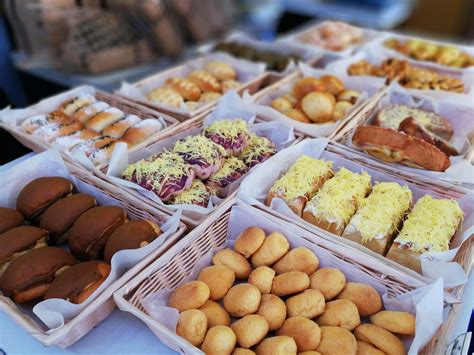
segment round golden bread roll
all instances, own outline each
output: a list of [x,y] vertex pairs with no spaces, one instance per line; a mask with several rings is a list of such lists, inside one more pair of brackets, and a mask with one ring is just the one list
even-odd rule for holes
[[220,355],[231,354],[235,347],[236,343],[236,337],[234,333],[231,328],[224,326],[214,326],[208,330],[201,348],[206,354],[216,355]]
[[287,313],[289,317],[299,316],[307,318],[314,318],[324,313],[325,311],[325,301],[324,297],[320,291],[315,289],[307,289],[301,293],[291,297],[286,300]]
[[357,355],[385,355],[385,353],[372,345],[368,343],[358,340],[357,341]]
[[352,105],[356,103],[361,94],[357,91],[355,90],[347,89],[338,94],[337,99],[339,101],[343,101],[351,103]]
[[334,76],[330,75],[325,75],[320,78],[321,81],[324,85],[325,89],[333,95],[337,95],[343,91],[345,87],[344,88],[344,83],[338,78]]
[[313,350],[314,351],[310,351],[298,352],[298,354],[296,355],[322,355],[322,354],[318,352]]
[[268,236],[265,239],[263,243],[260,247],[251,257],[251,262],[254,267],[263,266],[270,266],[276,262],[288,252],[290,246],[286,238],[281,234],[277,232],[273,232]]
[[272,331],[279,329],[283,324],[286,318],[287,312],[285,302],[278,297],[272,294],[265,294],[261,296],[261,301],[257,313],[257,314],[265,318],[269,326],[269,330]]
[[284,296],[300,292],[308,288],[310,284],[309,276],[305,273],[300,271],[292,271],[285,273],[279,275],[274,278],[271,293],[272,293],[278,296]]
[[415,316],[407,312],[397,311],[390,311],[384,310],[370,316],[370,322],[373,324],[383,328],[393,333],[409,335],[415,334],[416,320]]
[[234,250],[239,253],[243,255],[245,258],[249,258],[254,252],[258,250],[263,243],[265,239],[265,232],[261,228],[255,227],[249,227],[238,236],[235,241],[234,246]]
[[321,326],[336,326],[344,328],[352,331],[352,330],[358,326],[361,322],[358,310],[354,303],[349,300],[343,299],[339,300],[335,300],[327,303],[324,313],[317,319],[317,323]]
[[318,91],[322,91],[326,90],[325,85],[318,79],[314,77],[305,77],[297,80],[293,86],[292,92],[294,97],[298,99],[301,99],[308,94],[312,92]]
[[205,303],[199,309],[207,316],[208,327],[210,328],[214,326],[219,325],[230,326],[230,316],[224,308],[220,304],[210,300]]
[[257,355],[297,355],[297,346],[295,341],[292,337],[286,336],[275,336],[264,339],[257,347],[256,350]]
[[319,260],[315,254],[309,249],[305,247],[298,247],[291,250],[276,263],[272,266],[276,273],[280,274],[291,271],[300,271],[304,272],[309,275],[313,274],[319,266]]
[[209,299],[210,291],[208,287],[204,282],[200,281],[190,281],[180,286],[173,291],[168,300],[168,306],[175,308],[180,312],[190,309],[196,309],[200,307]]
[[249,349],[239,348],[235,348],[233,352],[232,351],[232,355],[254,355],[257,354],[253,351]]
[[380,296],[378,292],[371,286],[364,284],[358,283],[354,283],[348,282],[344,289],[337,297],[337,299],[347,299],[353,302],[356,306],[359,312],[360,316],[369,316],[376,313],[382,309],[382,301]]
[[362,324],[355,328],[354,333],[355,337],[359,340],[363,341],[372,345],[381,350],[385,353],[393,355],[402,355],[407,354],[403,343],[397,336],[382,328],[378,326],[371,324]]
[[245,348],[249,348],[257,344],[268,334],[269,328],[267,321],[262,316],[254,314],[250,314],[238,320],[231,325],[231,328],[234,332],[237,338],[237,342],[241,347]]
[[304,96],[301,102],[302,109],[305,114],[309,117],[312,122],[317,123],[324,123],[328,122],[332,120],[332,114],[336,102],[334,97],[328,92],[312,92]]
[[256,312],[260,304],[261,294],[259,290],[256,286],[246,283],[242,283],[234,286],[229,290],[224,298],[224,307],[228,313],[229,312],[231,316],[238,317],[242,317]]
[[210,294],[209,298],[214,301],[223,298],[228,291],[232,286],[235,280],[235,275],[234,271],[226,266],[222,265],[214,265],[203,268],[199,274],[197,280],[204,282],[208,286],[210,290]]
[[285,112],[283,111],[289,110],[293,108],[293,106],[291,102],[285,98],[281,97],[278,97],[272,101],[271,106],[273,108],[280,112]]
[[272,285],[275,275],[275,271],[271,268],[267,266],[259,266],[250,273],[248,280],[249,283],[254,285],[260,290],[261,294],[267,294],[271,292]]
[[338,101],[340,102],[336,102],[332,115],[333,116],[333,120],[336,121],[341,119],[345,117],[348,112],[353,106],[351,103],[344,101]]
[[247,279],[252,269],[248,261],[240,254],[228,248],[218,251],[212,258],[213,265],[223,265],[228,267],[233,270],[237,279]]
[[338,355],[342,354],[349,355],[357,355],[357,344],[356,339],[352,333],[346,329],[340,327],[328,326],[323,326],[320,328],[321,332],[321,340],[319,345],[316,350],[323,355]]
[[301,352],[302,351],[316,350],[320,342],[321,335],[319,326],[313,321],[307,318],[296,316],[298,317],[291,317],[286,320],[281,328],[278,330],[277,335],[284,335],[292,337],[295,341],[297,345],[297,350]]
[[283,114],[292,119],[300,122],[307,123],[312,123],[312,122],[306,114],[300,109],[293,108],[282,112]]
[[313,289],[319,289],[324,296],[326,300],[330,300],[338,295],[345,287],[346,281],[344,274],[340,270],[333,268],[321,268],[311,275],[310,280],[310,287]]
[[180,313],[177,325],[176,332],[177,334],[185,339],[195,346],[199,346],[204,340],[207,330],[207,317],[202,311],[194,309],[190,309]]

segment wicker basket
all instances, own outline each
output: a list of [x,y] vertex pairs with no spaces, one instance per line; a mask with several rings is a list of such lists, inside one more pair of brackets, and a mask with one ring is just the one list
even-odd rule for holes
[[[39,320],[23,312],[6,297],[0,296],[0,309],[6,313],[29,334],[46,346],[54,345],[63,348],[70,346],[84,336],[110,314],[116,307],[111,295],[121,286],[177,242],[183,235],[186,228],[184,224],[180,223],[178,230],[169,237],[167,241],[153,251],[114,282],[99,295],[75,317],[58,329],[48,331]],[[98,189],[105,194],[118,201],[131,219],[149,219],[161,224],[168,220],[169,216],[148,206],[135,198],[123,194],[121,190],[101,180],[80,168],[71,164],[66,163],[69,171],[72,176]]]
[[[222,246],[226,243],[230,217],[233,201],[229,201],[187,236],[160,258],[144,270],[114,294],[115,301],[120,309],[131,313],[146,323],[151,330],[166,344],[183,353],[197,353],[197,349],[192,347],[185,341],[149,315],[143,306],[142,302],[145,297],[162,289],[175,288],[187,278],[200,258],[214,248]],[[371,276],[388,289],[389,295],[396,296],[426,284],[421,280],[402,274],[388,277],[384,272],[386,266],[377,262],[370,264],[360,255],[354,253],[349,249],[339,249],[335,244],[326,242],[322,238],[314,242],[341,260],[341,263],[348,263],[351,267]],[[267,221],[265,226],[274,225],[276,230],[291,230],[291,234],[297,238],[307,238],[307,232],[300,228],[291,225],[272,216],[247,205],[237,205],[256,218],[264,217]],[[442,326],[435,337],[428,345],[422,354],[439,354],[441,349],[446,347],[446,340],[449,335],[449,328]],[[458,314],[451,309],[447,321],[454,321]]]

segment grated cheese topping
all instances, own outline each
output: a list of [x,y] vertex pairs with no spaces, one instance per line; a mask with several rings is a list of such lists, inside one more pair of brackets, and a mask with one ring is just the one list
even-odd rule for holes
[[186,160],[195,159],[204,159],[208,163],[212,165],[220,165],[222,158],[226,156],[226,152],[224,148],[216,143],[201,135],[194,135],[186,138],[175,143],[173,150],[173,152],[186,155]]
[[198,179],[194,179],[190,188],[182,192],[178,195],[173,197],[169,202],[169,204],[192,204],[203,205],[207,206],[210,196],[210,191],[206,185],[202,181]]
[[265,137],[260,137],[255,134],[251,134],[249,145],[240,153],[239,159],[243,160],[246,165],[250,167],[262,161],[259,160],[266,155],[272,155],[276,153],[276,149],[272,141]]
[[246,171],[247,167],[244,162],[234,157],[230,157],[225,160],[220,170],[210,176],[207,182],[211,183],[215,182],[219,183],[220,180],[230,177],[233,173],[238,172],[242,173]]
[[212,123],[211,125],[204,129],[204,135],[208,136],[209,135],[216,134],[225,136],[234,139],[240,137],[238,136],[244,134],[248,136],[250,135],[247,126],[247,122],[242,119],[229,120],[225,119],[226,120],[218,120]]

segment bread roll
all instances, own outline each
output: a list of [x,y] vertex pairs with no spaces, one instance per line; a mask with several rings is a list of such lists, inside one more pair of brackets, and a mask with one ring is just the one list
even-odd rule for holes
[[326,89],[323,83],[318,79],[314,77],[305,77],[297,80],[293,86],[292,93],[295,98],[299,100],[306,96],[308,94],[312,92],[320,92]]
[[205,70],[221,81],[228,80],[234,80],[237,78],[237,74],[235,70],[230,64],[220,61],[214,61],[207,63],[205,66]]
[[101,148],[90,151],[87,155],[88,155],[89,160],[91,160],[94,165],[97,165],[102,163],[111,159],[112,156],[117,143],[120,143],[114,139],[111,139],[113,140]]
[[280,274],[291,271],[300,271],[304,272],[309,275],[313,274],[319,266],[319,260],[315,254],[309,249],[305,247],[299,247],[291,250],[273,266],[273,268],[277,274]]
[[300,109],[292,108],[293,109],[289,109],[282,112],[284,115],[294,120],[305,123],[312,123],[312,122],[306,114]]
[[166,80],[165,85],[170,87],[180,94],[185,100],[190,101],[198,101],[201,95],[201,91],[197,85],[189,80],[177,77],[173,77]]
[[71,99],[69,99],[62,103],[58,108],[58,110],[63,112],[64,113],[69,116],[73,116],[72,115],[83,107],[87,106],[96,101],[96,100],[94,96],[90,94],[81,94]]
[[249,349],[239,348],[235,348],[233,352],[232,351],[232,355],[254,355],[257,354],[253,351]]
[[302,99],[301,104],[303,112],[308,116],[313,123],[324,123],[328,122],[332,120],[332,113],[334,109],[336,102],[334,96],[327,92],[312,92],[307,95]]
[[1,207],[0,208],[0,234],[1,234],[13,228],[20,226],[24,223],[24,217],[21,212],[11,208]]
[[310,287],[313,289],[318,289],[324,296],[326,300],[330,300],[335,297],[344,289],[346,282],[345,276],[340,270],[333,268],[321,268],[314,273],[310,278]]
[[168,300],[168,306],[176,309],[180,312],[191,309],[196,309],[202,306],[209,299],[210,291],[208,287],[204,282],[200,281],[192,281],[185,283],[175,289],[170,296]]
[[84,125],[80,122],[76,121],[73,121],[62,124],[49,124],[45,126],[39,128],[32,133],[35,136],[47,142],[52,142],[57,139],[61,137],[67,136],[75,133],[84,128]]
[[257,347],[256,350],[257,355],[297,355],[297,346],[295,341],[292,337],[286,336],[275,336],[264,339]]
[[355,337],[359,340],[366,342],[372,345],[381,350],[385,353],[393,355],[402,355],[407,354],[403,343],[397,336],[382,328],[372,324],[360,324],[354,331]]
[[98,113],[89,119],[85,124],[86,127],[93,130],[97,132],[102,132],[107,126],[116,122],[120,120],[125,117],[125,113],[122,111],[114,107],[110,107],[101,112]]
[[245,283],[241,283],[234,286],[229,290],[224,298],[224,308],[229,312],[231,316],[236,317],[242,317],[249,314],[255,313],[258,309],[260,304],[261,296],[259,289],[253,285]]
[[342,354],[349,355],[357,355],[357,344],[356,339],[352,333],[346,329],[340,327],[328,326],[321,326],[321,340],[319,345],[317,351],[324,355],[338,355]]
[[139,122],[132,127],[131,127],[124,133],[122,137],[122,141],[126,142],[130,148],[144,141],[152,136],[163,128],[162,124],[156,119],[146,119]]
[[330,92],[333,95],[337,95],[341,93],[344,89],[344,83],[338,78],[334,76],[330,75],[325,75],[320,77],[320,79],[324,86],[326,91]]
[[111,137],[103,136],[99,136],[88,140],[84,140],[77,144],[76,144],[70,148],[70,152],[75,154],[78,153],[83,153],[88,157],[95,152],[103,148],[107,149],[112,146],[113,143],[117,141],[117,140]]
[[337,297],[337,299],[346,299],[352,301],[356,306],[359,312],[360,316],[369,316],[376,313],[382,309],[382,301],[380,296],[378,292],[372,287],[368,285],[359,283],[347,283],[344,289]]
[[269,326],[269,330],[272,331],[279,329],[283,324],[286,318],[287,311],[285,303],[278,297],[274,295],[270,294],[262,295],[260,304],[258,309],[257,314],[265,318]]
[[207,355],[224,355],[231,354],[235,347],[236,343],[236,337],[234,333],[231,328],[224,326],[214,326],[208,330],[201,348]]
[[285,296],[299,292],[300,292],[308,288],[310,283],[309,278],[307,274],[299,271],[293,271],[285,273],[279,275],[274,278],[271,293],[280,296]]
[[100,137],[100,134],[92,130],[88,129],[82,129],[70,135],[69,135],[57,138],[53,143],[55,145],[59,145],[59,146],[68,148],[80,143],[83,141],[88,140],[95,138]]
[[293,109],[293,104],[288,100],[282,97],[278,97],[272,101],[271,106],[273,108],[280,112],[284,112]]
[[226,294],[233,284],[235,280],[235,274],[233,270],[223,265],[213,265],[203,268],[198,276],[198,280],[206,283],[210,290],[210,294],[209,298],[214,301],[222,299]]
[[257,344],[268,334],[269,328],[267,321],[261,315],[252,314],[243,317],[232,324],[231,328],[234,332],[237,338],[237,342],[241,347],[245,348],[249,348]]
[[322,355],[322,354],[316,351],[307,351],[303,352],[299,352],[298,355]]
[[219,325],[230,326],[230,316],[224,308],[220,304],[210,300],[208,300],[198,309],[205,313],[208,321],[208,327],[210,328],[214,326]]
[[321,326],[336,326],[341,327],[347,329],[351,331],[358,326],[361,322],[358,310],[354,303],[350,301],[345,299],[332,301],[327,303],[324,312],[317,320],[318,324]]
[[212,92],[204,92],[201,96],[198,102],[201,103],[206,103],[213,102],[220,99],[222,95],[220,93]]
[[96,114],[110,107],[106,102],[101,101],[98,101],[94,102],[89,105],[83,107],[77,111],[73,114],[73,118],[83,123],[85,123],[92,117]]
[[218,93],[221,91],[221,87],[219,83],[215,77],[211,74],[205,71],[201,70],[195,70],[189,74],[188,79],[199,87],[201,91],[206,92],[214,92]]
[[299,294],[291,297],[286,300],[286,304],[288,316],[291,317],[298,316],[312,319],[324,313],[325,311],[325,300],[323,294],[318,290],[312,289],[308,289]]
[[180,108],[183,103],[184,105],[184,100],[182,96],[178,92],[173,89],[169,87],[160,87],[152,90],[146,95],[147,100],[176,108]]
[[252,264],[255,268],[262,265],[269,266],[273,264],[285,255],[288,251],[290,246],[286,238],[281,234],[277,232],[274,232],[267,236],[261,246],[256,252],[252,254],[251,259]]
[[340,102],[347,102],[353,105],[356,103],[361,94],[361,93],[355,90],[346,89],[337,95],[337,100]]
[[338,101],[340,102],[336,102],[332,115],[333,121],[336,121],[341,119],[345,117],[348,112],[353,106],[351,103],[344,101]]
[[415,316],[407,312],[397,311],[388,311],[384,310],[370,316],[370,322],[373,324],[383,328],[393,333],[409,335],[415,334],[416,322]]
[[137,115],[129,114],[124,117],[118,121],[107,126],[103,131],[103,135],[112,137],[117,139],[122,137],[125,132],[131,127],[139,123],[141,120]]
[[248,281],[251,284],[255,285],[259,289],[262,294],[266,294],[270,293],[275,275],[275,271],[271,268],[267,266],[260,266],[252,271],[249,276]]
[[385,355],[386,353],[378,349],[374,346],[366,342],[361,341],[357,339],[357,355]]
[[236,278],[242,280],[247,279],[251,271],[251,267],[249,263],[243,256],[236,252],[228,248],[218,251],[212,258],[213,265],[223,265],[228,267],[234,271]]
[[263,243],[265,239],[265,232],[261,228],[257,227],[249,227],[238,236],[235,241],[234,246],[234,250],[241,254],[246,258],[249,258],[254,252],[258,250]]
[[180,313],[176,329],[176,333],[191,343],[192,345],[197,346],[201,345],[206,335],[207,329],[207,318],[205,314],[201,311],[196,309],[190,309]]
[[29,134],[31,134],[36,130],[44,126],[52,124],[58,124],[56,125],[70,123],[74,120],[69,116],[60,111],[53,111],[47,114],[42,114],[31,117],[25,120],[21,124],[21,128]]
[[318,346],[320,342],[321,334],[319,326],[313,321],[307,318],[301,317],[295,316],[297,317],[291,317],[286,320],[281,328],[278,330],[277,335],[284,335],[292,337],[295,341],[299,352],[304,351],[315,350]]

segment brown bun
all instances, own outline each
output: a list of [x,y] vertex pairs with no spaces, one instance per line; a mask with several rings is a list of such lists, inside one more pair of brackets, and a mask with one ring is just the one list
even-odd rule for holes
[[369,316],[376,313],[382,309],[382,301],[380,296],[378,292],[372,287],[368,285],[359,283],[347,283],[344,289],[337,297],[337,299],[347,299],[353,302],[356,306],[359,312],[360,316]]
[[251,261],[253,266],[256,267],[264,265],[269,266],[273,264],[285,255],[288,251],[290,246],[288,242],[285,237],[281,234],[277,232],[273,232],[268,236],[265,239],[263,243],[259,249],[251,256]]
[[345,276],[340,270],[333,268],[321,268],[314,273],[310,278],[310,287],[313,289],[319,289],[324,296],[327,301],[335,297],[344,289],[346,282]]
[[279,329],[283,324],[286,318],[287,311],[285,303],[278,297],[274,295],[270,294],[262,295],[260,304],[258,309],[257,314],[265,318],[269,326],[269,330],[271,331]]
[[24,217],[21,212],[18,211],[14,209],[2,207],[0,207],[0,234],[5,232],[9,230],[10,229],[20,226],[24,223]]
[[254,355],[257,354],[253,351],[249,349],[239,348],[235,348],[233,352],[232,351],[232,355]]
[[198,309],[204,312],[207,318],[208,322],[208,327],[210,328],[214,326],[219,325],[229,326],[231,321],[230,316],[228,313],[220,304],[210,300],[208,300]]
[[192,345],[197,346],[201,345],[204,340],[207,330],[207,317],[202,311],[194,309],[190,309],[183,312],[179,315],[179,317],[176,329],[176,333],[191,343]]
[[234,317],[242,317],[256,312],[260,304],[261,298],[261,294],[257,287],[253,285],[245,283],[241,283],[234,286],[229,290],[224,298],[224,307],[229,314]]
[[271,289],[275,275],[275,271],[271,268],[267,266],[259,266],[250,273],[248,280],[249,283],[252,284],[258,288],[262,294],[269,294],[271,291]]
[[324,355],[338,355],[342,354],[349,355],[357,355],[357,344],[356,339],[352,333],[346,329],[340,327],[328,326],[321,326],[321,340],[319,345],[317,351]]
[[347,89],[338,94],[337,99],[338,101],[347,102],[353,105],[356,103],[359,98],[361,94],[361,93],[355,90]]
[[94,260],[102,257],[105,244],[110,236],[118,227],[127,222],[127,217],[125,212],[122,208],[114,206],[99,206],[88,210],[77,219],[69,231],[69,236],[68,240],[71,253],[81,260]]
[[286,304],[288,316],[291,317],[298,316],[312,319],[324,313],[325,311],[325,301],[324,297],[320,291],[312,289],[308,289],[297,295],[291,297],[286,300]]
[[281,97],[278,97],[272,101],[271,106],[273,108],[280,112],[285,112],[285,111],[293,109],[293,105],[290,101],[285,98]]
[[227,293],[232,286],[235,280],[235,274],[233,270],[223,265],[214,265],[203,268],[199,274],[197,279],[202,282],[206,283],[210,290],[210,299],[214,301],[222,299]]
[[395,311],[381,311],[377,313],[370,316],[370,322],[375,325],[379,326],[393,333],[409,335],[415,334],[416,322],[415,316],[407,312]]
[[205,70],[215,76],[218,80],[222,81],[227,80],[235,80],[237,77],[237,73],[233,67],[229,64],[225,62],[216,60],[211,62],[207,63],[205,67]]
[[321,338],[321,334],[319,326],[313,321],[307,318],[296,316],[298,317],[291,317],[286,320],[281,328],[278,330],[277,335],[284,335],[292,337],[296,342],[298,351],[305,351],[314,350],[318,347]]
[[166,80],[165,85],[170,87],[180,94],[185,100],[190,101],[198,101],[201,95],[201,91],[197,85],[189,80],[177,77],[172,77]]
[[97,132],[102,132],[107,126],[116,122],[122,119],[126,115],[122,111],[114,107],[110,107],[96,114],[89,119],[85,124],[86,128],[92,129]]
[[231,328],[224,326],[216,326],[209,329],[206,335],[203,343],[201,348],[206,354],[211,355],[220,355],[231,354],[236,344],[236,337],[234,333]]
[[88,194],[78,193],[61,198],[49,206],[44,212],[41,217],[39,226],[44,229],[48,230],[50,234],[48,240],[54,244],[64,243],[67,239],[67,231],[79,217],[82,214],[86,211],[96,206],[96,201],[94,197]]
[[210,291],[208,287],[204,282],[200,281],[191,281],[181,285],[173,291],[168,300],[168,306],[176,309],[180,312],[190,309],[196,309],[202,306],[209,299]]
[[293,271],[285,273],[279,275],[274,278],[271,293],[280,296],[286,296],[291,294],[300,292],[308,288],[310,283],[309,278],[307,274],[299,271]]
[[306,77],[300,79],[296,81],[293,87],[292,93],[295,98],[299,100],[311,92],[319,91],[320,92],[326,90],[325,85],[318,79],[314,77]]
[[403,343],[397,336],[382,328],[372,324],[360,324],[354,331],[355,336],[357,339],[368,343],[383,351],[384,353],[396,355],[402,355],[407,354]]
[[283,114],[292,119],[300,122],[307,123],[312,123],[312,122],[306,114],[300,109],[299,109],[291,108],[293,109],[286,110],[282,112]]
[[291,271],[299,271],[304,272],[309,275],[316,271],[319,265],[319,260],[315,254],[309,249],[305,247],[299,247],[291,250],[275,264],[274,263],[273,268],[277,274],[280,274]]
[[131,127],[140,122],[142,120],[137,116],[132,114],[128,114],[122,119],[118,121],[107,126],[102,132],[104,136],[109,136],[117,139],[121,138],[126,131]]
[[322,354],[318,352],[313,350],[314,351],[309,351],[299,352],[298,355],[322,355]]
[[76,97],[67,100],[61,104],[58,108],[58,110],[70,116],[82,108],[91,104],[96,101],[95,97],[89,94],[81,94]]
[[73,256],[61,248],[51,247],[44,247],[42,248],[34,249],[13,260],[3,274],[0,283],[1,288],[5,296],[10,297],[16,302],[25,302],[43,296],[56,276],[56,272],[65,267],[74,265],[76,261]]
[[63,272],[55,278],[45,295],[45,299],[57,298],[66,300],[72,303],[79,304],[85,301],[106,279],[110,273],[111,268],[109,264],[102,261],[89,261],[74,265]]
[[155,119],[145,119],[136,124],[128,129],[122,136],[122,140],[127,143],[129,147],[135,146],[149,138],[156,133],[160,131],[163,127],[159,121]]
[[197,85],[202,92],[215,92],[219,93],[221,91],[221,87],[219,83],[215,77],[211,74],[202,70],[195,70],[189,74],[188,79],[192,82]]
[[307,95],[302,99],[301,103],[303,112],[309,117],[312,122],[317,123],[324,123],[328,122],[332,120],[332,113],[334,109],[336,102],[334,96],[327,92],[312,92]]
[[143,247],[152,242],[161,234],[160,227],[152,221],[148,220],[139,220],[135,221],[131,221],[120,226],[110,235],[105,246],[104,253],[104,260],[110,264],[113,255],[119,251],[127,249],[137,249]]
[[337,95],[341,93],[344,89],[344,83],[338,78],[334,76],[330,75],[325,75],[320,78],[320,79],[324,86],[326,91],[330,92],[333,95]]
[[33,219],[38,216],[50,205],[54,202],[70,193],[73,189],[72,183],[67,179],[60,177],[43,177],[34,180],[27,184],[20,192],[17,199],[17,210],[21,212],[25,217],[27,219]]
[[264,339],[257,347],[256,350],[257,355],[297,355],[297,346],[295,341],[292,337],[286,336],[275,336]]
[[357,341],[357,355],[385,355],[385,352],[381,351],[371,344],[358,340]]
[[247,279],[251,271],[251,267],[248,261],[240,254],[228,248],[218,251],[212,258],[213,265],[223,265],[228,267],[233,270],[237,279]]
[[235,241],[234,246],[234,250],[239,253],[243,255],[245,258],[249,258],[254,252],[258,250],[263,243],[265,239],[265,232],[261,228],[257,227],[249,227],[238,236]]
[[361,322],[359,314],[357,308],[354,303],[348,300],[342,299],[329,302],[327,304],[323,315],[322,315],[316,320],[320,326],[336,326],[341,327],[347,329],[351,331],[358,326]]
[[261,316],[255,314],[251,314],[243,317],[232,324],[231,328],[234,332],[237,338],[237,342],[241,347],[245,348],[249,348],[257,344],[268,334],[269,328],[267,321]]

